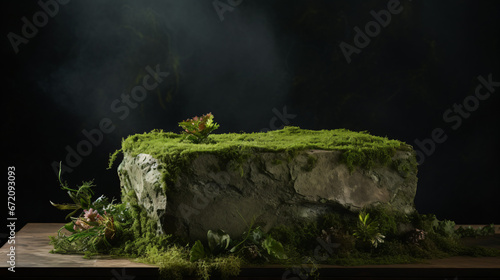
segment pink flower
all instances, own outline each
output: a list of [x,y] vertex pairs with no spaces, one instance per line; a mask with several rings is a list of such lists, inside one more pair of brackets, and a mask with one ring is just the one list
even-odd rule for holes
[[92,227],[90,226],[80,219],[80,218],[76,220],[75,223],[74,227],[72,227],[76,230],[80,230],[78,231],[84,230],[86,230]]
[[84,210],[85,213],[84,216],[87,220],[88,222],[92,221],[96,221],[99,217],[97,210],[93,210],[91,207],[89,210]]

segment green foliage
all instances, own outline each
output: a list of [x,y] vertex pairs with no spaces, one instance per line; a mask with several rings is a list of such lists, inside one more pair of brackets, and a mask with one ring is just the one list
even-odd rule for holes
[[73,200],[74,204],[56,204],[50,201],[52,205],[61,210],[74,210],[66,216],[66,220],[67,219],[72,216],[76,213],[81,209],[88,209],[92,207],[92,202],[91,202],[93,194],[94,194],[91,188],[94,187],[92,181],[88,182],[83,182],[77,189],[73,189],[68,186],[67,182],[63,182],[61,176],[61,162],[60,164],[60,168],[58,176],[59,181],[62,189],[66,191],[71,199]]
[[208,245],[208,251],[203,245],[201,241],[197,240],[194,244],[190,251],[190,260],[193,262],[212,257],[218,256],[224,254],[233,254],[245,256],[251,259],[262,258],[268,260],[272,259],[283,260],[287,258],[283,245],[278,241],[274,239],[271,235],[267,235],[259,228],[261,227],[252,228],[253,223],[251,223],[248,230],[243,234],[244,238],[230,249],[231,239],[229,235],[222,230],[213,231],[209,230],[207,234]]
[[220,229],[216,231],[209,230],[207,233],[207,238],[209,247],[212,254],[216,255],[227,250],[231,241],[230,235],[226,233],[222,230]]
[[369,242],[373,247],[377,248],[379,244],[383,243],[385,236],[379,232],[379,224],[375,221],[370,219],[370,214],[363,211],[359,212],[359,218],[358,227],[354,231],[353,235],[360,240],[364,242]]
[[232,255],[228,255],[230,256],[225,256],[213,258],[206,260],[199,261],[192,264],[196,266],[195,272],[200,279],[208,280],[212,277],[216,279],[228,279],[236,276],[240,273],[242,261],[239,257]]
[[[249,225],[241,215],[240,216],[249,229],[245,232],[244,231],[242,240],[232,242],[230,236],[222,230],[213,231],[211,230],[207,231],[208,250],[205,249],[200,240],[196,241],[190,251],[190,261],[198,261],[209,256],[217,256],[223,254],[233,254],[246,257],[252,259],[278,260],[283,260],[287,258],[283,245],[269,234],[265,234],[259,227],[253,227],[255,220],[255,216]],[[233,245],[230,250],[229,248],[232,243]]]
[[438,220],[436,216],[432,214],[424,215],[417,215],[412,216],[412,221],[416,228],[422,229],[426,232],[431,233],[436,233],[443,236],[448,237],[456,237],[455,230],[455,222],[448,220],[444,220],[442,221]]
[[263,259],[267,261],[276,260],[282,260],[287,259],[284,248],[281,242],[274,239],[270,234],[266,234],[258,227],[253,229],[250,227],[248,231],[244,233],[244,237],[242,241],[232,248],[231,248],[230,252],[245,255],[251,259]]
[[[91,189],[94,185],[90,182],[85,182],[76,189],[70,188],[67,183],[62,181],[60,169],[58,178],[62,189],[67,191],[69,197],[73,200],[74,204],[57,204],[50,202],[52,205],[61,210],[74,210],[65,217],[71,218],[71,222],[67,223],[58,231],[57,236],[51,236],[50,241],[54,248],[51,252],[56,253],[71,254],[69,253],[79,254],[83,253],[90,254],[104,253],[111,248],[112,244],[110,243],[115,237],[120,229],[119,223],[114,221],[112,214],[107,213],[104,207],[112,204],[103,196],[99,197],[96,201],[92,202],[93,191]],[[76,217],[72,217],[81,209],[83,209],[83,213]],[[68,236],[64,231],[71,233]]]
[[438,227],[439,223],[439,221],[434,214],[426,214],[422,215],[417,213],[413,213],[415,214],[411,215],[410,219],[415,228],[418,228],[423,230],[426,232],[434,232],[434,229]]
[[[101,215],[98,211],[91,208],[88,210],[84,209],[85,217],[71,217],[72,221],[66,224],[58,231],[57,236],[50,236],[50,242],[54,247],[52,253],[75,254],[80,254],[84,253],[88,255],[103,253],[108,253],[114,243],[117,236],[121,236],[122,231],[122,227],[120,222],[114,220],[113,216],[109,213],[105,212]],[[66,232],[65,231],[69,232],[69,236]]]
[[398,233],[398,224],[401,223],[404,218],[399,216],[403,215],[392,211],[386,207],[380,206],[372,208],[365,210],[369,213],[371,220],[376,221],[379,231],[383,234],[388,237],[395,237]]
[[226,233],[220,229],[216,231],[209,230],[207,233],[208,246],[208,250],[204,247],[200,240],[197,240],[193,246],[190,251],[190,260],[194,262],[195,261],[205,258],[209,256],[216,256],[224,253],[228,253],[231,240],[230,235]]
[[286,259],[287,257],[284,251],[283,245],[278,241],[274,240],[269,234],[264,241],[262,243],[262,247],[266,250],[269,255],[277,259]]
[[448,220],[444,220],[438,222],[437,226],[434,227],[434,231],[437,233],[442,235],[446,237],[451,237],[455,236],[455,222]]
[[163,279],[167,279],[182,280],[184,276],[191,275],[195,273],[197,266],[188,260],[188,254],[185,248],[174,245],[167,248],[159,248],[155,246],[148,246],[144,253],[140,256],[139,261],[160,266],[159,267],[160,277]]
[[310,223],[299,223],[293,227],[289,227],[282,225],[277,226],[270,230],[268,233],[283,244],[287,244],[292,251],[297,251],[297,253],[301,255],[306,255],[311,253],[309,252],[317,246],[317,242],[316,238],[320,235],[321,231],[315,221]]
[[186,139],[187,139],[194,143],[204,143],[208,142],[208,135],[219,127],[219,125],[213,121],[214,116],[210,113],[197,117],[196,115],[194,118],[185,120],[181,122],[179,122],[179,126],[183,129],[183,133]]
[[393,166],[394,170],[398,171],[398,172],[401,176],[405,178],[409,177],[409,175],[416,172],[417,170],[418,163],[417,162],[416,157],[411,157],[408,159],[397,159],[393,161]]
[[495,233],[495,228],[494,224],[490,224],[483,227],[479,227],[475,230],[472,226],[464,227],[460,226],[455,232],[459,237],[470,237],[487,236],[494,235]]
[[115,150],[112,154],[109,155],[108,167],[107,170],[111,169],[114,162],[116,161],[117,157],[122,150],[123,149],[117,149],[119,150]]
[[200,240],[197,240],[193,246],[190,251],[190,261],[193,262],[197,261],[197,260],[205,258],[206,256],[205,250],[203,245]]

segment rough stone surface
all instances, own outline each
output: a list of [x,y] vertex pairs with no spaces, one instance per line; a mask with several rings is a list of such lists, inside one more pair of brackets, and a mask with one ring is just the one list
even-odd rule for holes
[[162,170],[159,161],[155,159],[151,156],[146,154],[140,154],[135,157],[125,157],[119,168],[119,174],[121,185],[125,190],[127,192],[133,190],[137,198],[139,205],[145,208],[150,217],[158,222],[158,233],[163,233],[161,219],[165,216],[165,212],[167,204],[167,197],[163,191],[165,183],[162,180]]
[[[365,206],[373,206],[379,204],[389,204],[393,209],[407,213],[414,211],[414,201],[417,185],[416,170],[398,171],[391,167],[378,167],[368,170],[357,168],[351,173],[344,164],[339,163],[340,151],[306,150],[290,159],[286,153],[259,153],[241,163],[225,160],[212,154],[200,154],[180,175],[174,184],[166,186],[162,179],[165,170],[158,160],[147,154],[140,154],[134,157],[126,154],[118,169],[121,185],[126,191],[133,190],[137,196],[139,202],[147,211],[152,219],[157,220],[161,232],[170,233],[192,239],[205,239],[207,230],[223,229],[232,236],[240,236],[247,228],[247,224],[253,219],[266,231],[279,224],[292,225],[299,220],[311,220],[322,214],[333,210],[336,205],[340,204],[355,212]],[[392,161],[409,161],[414,155],[409,152],[397,152]]]

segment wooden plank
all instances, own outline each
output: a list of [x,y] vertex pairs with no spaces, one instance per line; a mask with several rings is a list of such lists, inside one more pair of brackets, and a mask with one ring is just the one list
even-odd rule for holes
[[[64,224],[56,223],[28,223],[15,236],[16,267],[112,267],[156,267],[154,266],[131,261],[133,260],[123,258],[119,259],[99,256],[93,259],[85,259],[80,255],[53,254],[49,253],[53,248],[49,243],[49,236],[56,236],[57,232]],[[11,245],[6,243],[0,250],[0,255],[5,257],[8,253]],[[0,262],[0,267],[8,267],[9,265],[6,261]]]

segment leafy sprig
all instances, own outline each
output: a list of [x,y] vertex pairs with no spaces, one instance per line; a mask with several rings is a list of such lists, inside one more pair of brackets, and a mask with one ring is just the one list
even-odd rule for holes
[[208,135],[215,130],[219,128],[219,124],[213,121],[214,116],[210,113],[198,117],[196,116],[193,118],[189,119],[179,122],[179,126],[183,129],[182,133],[184,134],[186,138],[194,143],[203,143],[208,142]]
[[61,210],[74,210],[65,217],[67,219],[71,217],[81,209],[88,209],[92,207],[92,197],[94,193],[91,188],[94,187],[93,181],[83,182],[81,186],[76,189],[73,189],[68,186],[67,182],[63,182],[61,178],[61,162],[60,164],[60,168],[58,176],[58,179],[62,189],[67,191],[69,197],[73,200],[74,204],[57,204],[50,201],[53,206]]
[[358,218],[359,218],[358,226],[354,231],[353,235],[364,242],[369,242],[372,246],[376,248],[379,244],[384,243],[385,236],[379,232],[379,224],[375,221],[370,219],[369,214],[364,211],[360,212]]

